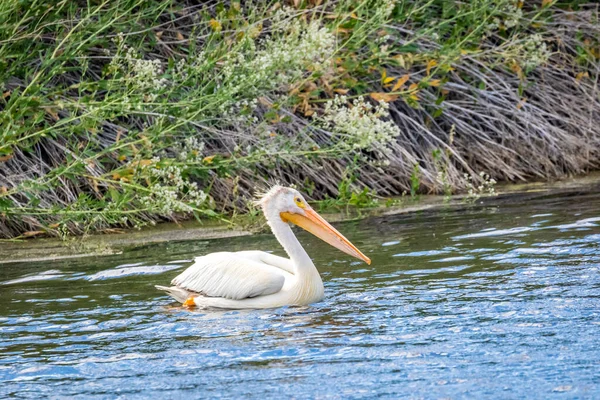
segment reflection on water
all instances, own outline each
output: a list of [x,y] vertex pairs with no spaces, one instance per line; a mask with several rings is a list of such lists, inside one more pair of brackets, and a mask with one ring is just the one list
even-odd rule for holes
[[575,197],[553,196],[516,204],[422,213],[341,224],[339,229],[374,261],[370,266],[355,261],[304,233],[298,234],[322,273],[326,288],[326,300],[309,307],[248,311],[186,311],[152,286],[166,283],[187,265],[193,256],[219,250],[265,249],[283,253],[270,235],[189,243],[172,243],[133,249],[122,255],[43,263],[0,266],[0,397],[80,396],[85,397],[201,397],[260,398],[290,395],[300,398],[342,398],[405,397],[428,398],[533,397],[600,398],[600,195],[587,194]]

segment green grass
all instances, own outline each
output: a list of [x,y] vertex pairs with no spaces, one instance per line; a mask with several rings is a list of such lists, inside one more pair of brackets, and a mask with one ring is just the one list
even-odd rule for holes
[[295,185],[314,199],[361,207],[372,205],[376,199],[406,192],[457,192],[481,185],[480,171],[497,180],[551,179],[599,167],[600,122],[597,86],[600,54],[598,8],[577,2],[525,2],[481,0],[460,3],[441,0],[256,2],[252,8],[236,2],[189,3],[181,1],[72,1],[52,2],[5,0],[0,5],[0,237],[79,234],[119,227],[137,227],[163,220],[225,218],[245,211],[254,192],[276,181]]

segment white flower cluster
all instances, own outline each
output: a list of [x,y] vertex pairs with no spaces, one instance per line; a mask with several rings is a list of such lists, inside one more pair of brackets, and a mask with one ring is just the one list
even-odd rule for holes
[[368,102],[362,97],[356,98],[349,107],[347,96],[337,96],[332,100],[328,101],[325,105],[322,116],[316,117],[317,121],[323,128],[328,129],[344,138],[343,142],[350,148],[357,149],[377,150],[386,153],[390,151],[385,147],[400,134],[398,126],[391,121],[381,119],[389,117],[388,104],[384,102],[380,102],[375,106]]
[[[248,64],[248,69],[262,75],[264,79],[273,78],[280,82],[302,76],[307,67],[321,68],[329,55],[333,54],[335,47],[335,36],[326,28],[320,27],[318,21],[312,21],[306,26],[301,26],[300,20],[294,20],[289,28],[288,34],[281,37],[275,37],[260,43],[262,48]],[[280,67],[284,67],[283,72],[277,76],[268,76]]]
[[547,46],[540,34],[535,34],[528,37],[523,45],[522,50],[522,59],[524,60],[525,68],[532,69],[538,66],[547,62],[550,56],[550,52]]
[[471,201],[475,201],[483,195],[495,196],[497,194],[495,190],[494,186],[497,182],[487,174],[483,172],[478,173],[482,183],[477,187],[473,182],[473,177],[465,173],[464,177],[466,181],[467,196],[467,200]]
[[523,39],[516,39],[508,43],[505,47],[502,56],[507,60],[517,63],[527,70],[531,70],[547,62],[551,54],[550,50],[544,41],[541,35],[537,34],[527,36]]
[[176,149],[177,153],[177,157],[180,161],[199,160],[203,159],[203,152],[205,147],[205,143],[199,140],[195,137],[187,137],[184,141],[182,146],[178,149]]
[[168,166],[160,169],[155,163],[147,166],[143,167],[148,173],[152,182],[148,187],[149,191],[147,195],[141,198],[141,203],[146,207],[158,213],[165,215],[169,215],[175,212],[190,212],[194,209],[190,204],[197,206],[201,206],[207,199],[207,194],[198,188],[197,183],[184,181],[181,174],[181,169],[177,166]]
[[175,63],[175,75],[179,77],[183,80],[187,79],[188,74],[187,70],[188,66],[186,59],[182,58]]
[[248,124],[255,124],[259,122],[259,120],[256,116],[252,114],[258,106],[258,100],[256,99],[246,100],[248,99],[243,99],[237,102],[224,104],[220,107],[224,118],[225,117],[229,123]]
[[389,17],[393,11],[396,5],[397,1],[395,0],[383,0],[383,9],[384,15],[385,17]]
[[258,40],[258,43],[249,42],[249,48],[246,54],[242,52],[232,53],[223,68],[223,75],[226,80],[237,83],[243,83],[245,88],[248,84],[270,89],[277,89],[283,84],[288,84],[293,80],[302,77],[307,69],[319,70],[328,65],[328,59],[334,53],[336,45],[335,35],[325,27],[321,27],[320,22],[316,20],[306,23],[297,18],[290,18],[292,11],[284,9],[279,11],[273,19],[272,32],[270,38]]
[[488,25],[487,30],[488,36],[491,32],[500,28],[504,29],[508,29],[516,27],[522,19],[523,15],[522,9],[518,5],[517,1],[510,0],[507,3],[500,6],[497,11],[498,15],[492,19],[492,23]]
[[[220,90],[227,93],[228,100],[219,105],[220,112],[231,122],[254,124],[260,122],[252,114],[258,103],[256,99],[266,92],[271,92],[271,97],[277,99],[277,91],[288,87],[304,77],[308,71],[316,71],[326,69],[330,64],[330,58],[336,51],[336,35],[325,27],[321,26],[318,20],[307,22],[297,17],[297,11],[289,8],[279,9],[272,20],[270,37],[256,40],[247,35],[243,50],[230,52],[222,63]],[[241,98],[254,100],[235,100]]]
[[[151,60],[142,59],[136,51],[126,45],[122,45],[123,50],[125,50],[125,55],[122,57],[115,55],[111,61],[110,67],[117,71],[121,71],[128,86],[133,87],[142,92],[146,92],[144,99],[146,101],[154,101],[157,96],[157,92],[166,87],[169,82],[166,78],[160,78],[164,73],[164,69],[161,61],[157,59]],[[116,42],[122,41],[122,37]]]

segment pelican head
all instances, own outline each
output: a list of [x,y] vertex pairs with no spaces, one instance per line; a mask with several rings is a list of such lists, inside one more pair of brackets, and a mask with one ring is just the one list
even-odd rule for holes
[[292,223],[306,230],[329,244],[350,255],[370,264],[371,260],[366,256],[346,238],[315,211],[306,201],[300,192],[292,188],[280,186],[274,186],[257,202],[262,208],[267,219],[274,218],[279,218],[286,223]]

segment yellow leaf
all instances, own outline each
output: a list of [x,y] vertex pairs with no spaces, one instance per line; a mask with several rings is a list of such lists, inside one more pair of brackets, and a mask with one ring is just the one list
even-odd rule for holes
[[184,39],[184,37],[182,33],[178,32],[177,32],[176,36],[179,41],[183,41]]
[[426,68],[426,74],[429,76],[432,68],[438,65],[438,62],[435,60],[431,60],[427,63]]
[[383,84],[387,84],[390,83],[396,79],[395,77],[388,77],[383,80]]
[[408,90],[412,92],[413,91],[417,90],[418,86],[418,84],[416,83],[414,83],[409,86]]
[[519,110],[523,107],[527,100],[527,98],[522,98],[517,105],[516,109],[517,108]]
[[337,92],[336,93],[344,95],[348,93],[349,90],[347,89],[342,89],[338,88],[333,90],[335,91],[333,92]]
[[585,77],[589,77],[589,73],[587,72],[579,72],[576,76],[576,80],[579,81],[580,81]]
[[409,74],[405,74],[404,76],[400,77],[394,86],[393,85],[392,91],[396,91],[403,87],[405,83],[409,80],[410,76]]
[[415,94],[410,95],[409,98],[413,100],[418,101],[419,99],[415,91]]
[[9,155],[1,156],[0,157],[0,162],[4,162],[12,158],[14,156],[11,154],[7,154]]
[[209,22],[210,27],[211,25],[212,30],[216,32],[220,32],[222,30],[222,26],[220,22],[214,19],[211,19]]
[[440,79],[434,79],[436,80],[431,80],[428,82],[430,86],[437,87],[440,85],[441,81]]
[[513,62],[510,68],[514,72],[521,78],[523,78],[523,73],[522,69],[518,63],[514,62]]
[[370,97],[377,101],[391,102],[396,100],[397,98],[398,100],[398,95],[388,94],[390,93],[376,92],[372,92],[374,93],[370,93]]
[[406,67],[406,64],[403,56],[401,55],[397,55],[393,57],[403,69],[404,68]]
[[41,231],[27,231],[22,234],[23,237],[32,237],[45,234],[47,232]]
[[386,69],[383,69],[381,73],[381,81],[383,82],[387,77],[387,73]]
[[106,228],[101,231],[102,233],[115,234],[124,234],[125,232],[124,230],[116,228]]
[[542,8],[543,8],[550,5],[555,1],[553,0],[543,0],[542,3]]
[[50,116],[51,116],[54,121],[58,121],[59,120],[59,116],[57,112],[54,110],[50,108],[46,109],[46,111]]
[[208,156],[203,158],[203,162],[207,164],[211,164],[212,163],[214,158],[215,158],[215,155],[210,155],[212,156]]
[[261,34],[263,27],[262,23],[258,23],[251,28],[249,32],[249,36],[254,39],[258,37]]
[[259,97],[258,100],[258,102],[262,105],[267,107],[271,107],[272,105],[272,104],[267,98],[263,97]]

